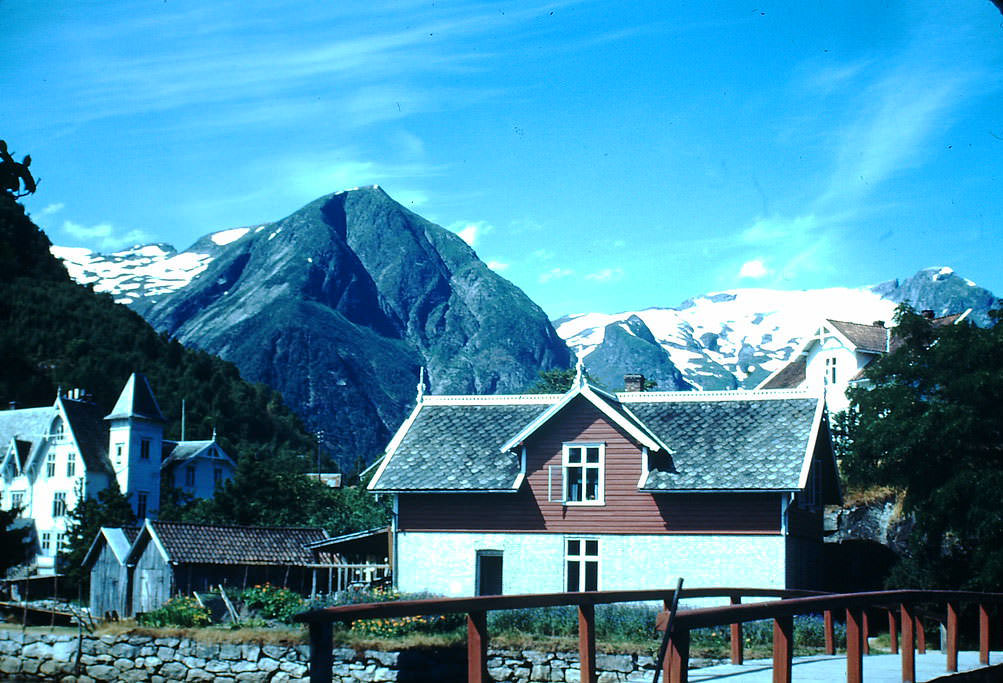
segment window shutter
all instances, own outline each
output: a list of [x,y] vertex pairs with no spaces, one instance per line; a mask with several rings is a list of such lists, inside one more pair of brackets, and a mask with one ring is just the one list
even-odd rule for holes
[[564,487],[562,477],[563,467],[559,465],[550,465],[548,468],[548,502],[564,503]]

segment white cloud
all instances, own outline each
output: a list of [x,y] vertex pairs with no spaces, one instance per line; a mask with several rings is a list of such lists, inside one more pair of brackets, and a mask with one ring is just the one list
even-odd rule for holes
[[66,206],[62,203],[54,203],[49,205],[42,209],[41,215],[46,216],[52,215],[62,210]]
[[549,260],[553,259],[555,255],[552,251],[542,248],[535,250],[530,254],[531,258],[539,260]]
[[502,272],[506,270],[510,267],[510,264],[494,260],[489,260],[486,265],[490,269],[496,272]]
[[493,225],[484,221],[456,221],[446,228],[455,233],[465,242],[471,247],[475,247],[480,241],[483,236],[493,231]]
[[556,267],[542,273],[538,277],[538,281],[541,283],[546,283],[550,281],[565,278],[573,275],[575,271],[572,269],[567,269],[559,267]]
[[618,280],[622,278],[623,272],[621,268],[605,268],[599,271],[585,275],[585,279],[600,282],[605,282]]
[[117,235],[115,228],[109,223],[101,223],[91,226],[87,226],[67,220],[62,225],[62,231],[77,239],[90,242],[102,250],[112,250],[152,240],[151,236],[146,232],[136,229]]
[[771,273],[762,260],[756,259],[745,262],[741,267],[739,273],[739,278],[762,279]]

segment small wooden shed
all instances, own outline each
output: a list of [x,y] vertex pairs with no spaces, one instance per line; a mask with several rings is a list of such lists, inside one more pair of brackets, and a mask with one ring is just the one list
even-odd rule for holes
[[90,570],[90,608],[92,615],[98,618],[110,618],[123,617],[130,614],[129,570],[127,560],[130,549],[140,530],[138,527],[113,528],[102,527],[85,556],[83,566]]
[[302,593],[310,593],[313,573],[319,558],[307,546],[327,539],[327,533],[321,528],[273,528],[188,524],[147,520],[132,546],[127,558],[127,564],[133,567],[131,585],[131,613],[150,611],[159,607],[173,595],[213,590],[220,586],[243,588],[268,582]]

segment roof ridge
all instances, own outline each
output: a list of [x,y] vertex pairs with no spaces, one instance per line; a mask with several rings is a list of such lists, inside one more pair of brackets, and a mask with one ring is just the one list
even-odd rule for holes
[[166,520],[149,520],[151,524],[158,525],[162,525],[192,527],[202,527],[223,528],[256,530],[278,530],[293,531],[297,530],[316,531],[328,532],[322,527],[276,526],[257,526],[233,524],[224,524],[204,523],[182,522]]

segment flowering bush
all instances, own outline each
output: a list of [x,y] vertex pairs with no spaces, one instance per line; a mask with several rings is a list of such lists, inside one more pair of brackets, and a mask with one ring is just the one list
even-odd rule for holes
[[239,593],[238,598],[246,607],[257,610],[267,619],[276,619],[289,623],[293,616],[305,608],[305,600],[290,589],[273,586],[269,583],[253,586],[255,587],[245,589]]
[[211,622],[209,610],[199,604],[194,597],[176,596],[157,609],[146,613],[139,614],[137,620],[141,625],[157,627],[200,627],[207,626]]
[[[377,637],[393,637],[416,633],[435,633],[453,630],[463,624],[464,614],[449,614],[447,615],[428,615],[361,620],[352,621],[351,631],[359,635]],[[325,605],[343,605],[376,602],[389,602],[403,600],[414,600],[437,597],[426,593],[401,593],[390,588],[376,587],[378,588],[354,588],[338,593],[333,601],[326,602]]]

